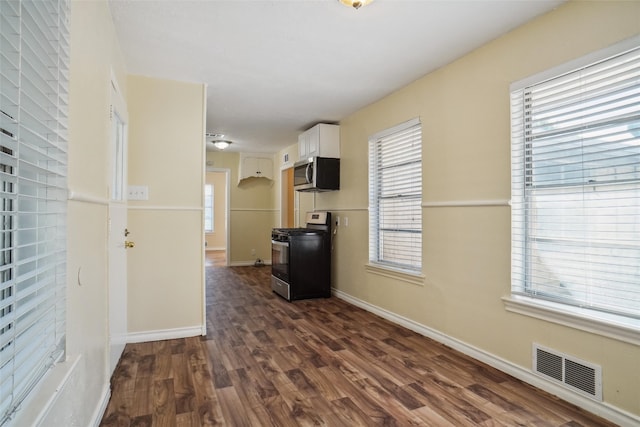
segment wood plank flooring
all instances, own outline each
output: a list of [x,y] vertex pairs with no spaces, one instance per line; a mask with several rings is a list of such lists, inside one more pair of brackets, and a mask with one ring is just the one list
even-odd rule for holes
[[226,265],[226,250],[211,250],[206,252],[205,263],[205,267],[218,267]]
[[270,291],[270,267],[218,267],[211,263],[207,268],[207,336],[127,345],[112,379],[112,396],[100,425],[104,427],[181,426],[500,426],[608,426],[612,424],[440,344],[396,325],[335,298],[287,302]]

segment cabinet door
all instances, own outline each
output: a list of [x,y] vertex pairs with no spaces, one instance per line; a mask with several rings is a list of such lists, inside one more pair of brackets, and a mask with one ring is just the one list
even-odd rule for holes
[[316,156],[323,157],[331,157],[340,158],[339,125],[318,124],[317,125],[300,134],[298,137],[299,159],[301,160]]
[[308,155],[307,132],[302,132],[304,133],[299,134],[298,138],[299,160],[300,160],[304,159],[308,157]]
[[273,163],[270,158],[252,157],[245,157],[242,162],[241,179],[253,177],[264,177],[273,180]]
[[258,176],[261,176],[257,173],[259,170],[258,158],[254,157],[247,157],[243,159],[242,168],[242,173],[241,179]]
[[315,126],[306,132],[307,136],[307,157],[312,157],[320,155],[319,151],[320,149],[320,126]]
[[271,159],[265,158],[257,158],[257,169],[259,173],[255,176],[273,179],[273,164]]

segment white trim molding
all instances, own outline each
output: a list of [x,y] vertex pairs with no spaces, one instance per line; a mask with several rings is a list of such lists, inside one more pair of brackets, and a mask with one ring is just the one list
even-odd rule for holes
[[640,43],[640,35],[634,35],[634,36],[594,52],[588,54],[581,57],[527,77],[511,84],[509,90],[511,92],[554,77],[565,74],[589,65],[625,51],[636,48]]
[[535,374],[529,369],[523,367],[433,329],[407,318],[354,297],[334,288],[332,289],[333,295],[347,302],[413,331],[450,347],[534,386],[539,388],[588,411],[623,426],[635,426],[640,425],[640,416],[628,412],[605,402],[598,402],[570,390]]
[[273,209],[249,208],[233,208],[229,210],[232,212],[278,212],[281,210],[277,209]]
[[443,207],[481,207],[504,206],[510,206],[510,200],[504,199],[487,199],[485,200],[462,200],[440,201],[431,201],[422,203],[422,207],[428,208]]
[[529,298],[522,296],[511,295],[502,298],[504,304],[507,311],[528,316],[580,330],[600,335],[635,345],[640,347],[640,320],[621,317],[605,313],[600,313],[590,310],[572,306]]
[[167,211],[187,211],[202,212],[204,209],[204,207],[196,206],[179,206],[157,205],[128,205],[128,210],[144,210]]
[[126,344],[128,341],[128,334],[124,333],[126,334],[118,334],[110,335],[110,344],[116,344],[114,345],[122,344]]
[[[229,265],[230,267],[249,266],[255,266],[255,260],[251,260],[247,261],[238,261],[230,262]],[[262,260],[263,262],[263,266],[266,266],[271,265],[271,260]]]
[[369,210],[368,207],[363,207],[359,208],[355,207],[356,208],[340,208],[330,209],[331,212],[357,212],[361,211],[366,212]]
[[68,191],[68,195],[67,199],[71,201],[75,201],[79,202],[92,204],[103,205],[107,206],[110,202],[108,199],[87,194],[78,192],[77,191],[73,191],[69,189]]
[[369,137],[369,141],[381,139],[414,126],[421,124],[421,120],[420,116],[418,116],[396,125],[389,128],[386,128],[375,133]]
[[165,340],[199,336],[203,335],[204,325],[197,325],[195,326],[162,330],[137,332],[129,333],[127,337],[127,343],[135,343],[155,341]]
[[111,392],[110,383],[106,383],[103,389],[99,403],[94,412],[90,421],[90,425],[94,427],[99,427],[109,402],[111,396]]
[[[231,217],[230,212],[231,175],[231,169],[227,168],[219,168],[207,166],[206,172],[217,172],[225,174],[225,186],[224,184],[225,192],[225,228],[226,232],[225,249],[227,253],[230,253],[230,241],[231,243],[230,234],[230,221]],[[206,306],[206,287],[206,286],[203,286],[203,301]],[[225,261],[225,266],[228,265],[228,256]],[[205,306],[204,311],[206,314],[206,308]],[[207,177],[204,177],[205,182]],[[204,268],[203,270],[203,276],[204,274]]]
[[397,280],[420,286],[424,286],[425,277],[423,274],[399,269],[396,269],[382,265],[369,263],[365,265],[365,270],[369,273]]

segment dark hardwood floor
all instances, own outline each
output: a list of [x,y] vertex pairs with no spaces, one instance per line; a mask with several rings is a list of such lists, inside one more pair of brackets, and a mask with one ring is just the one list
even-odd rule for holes
[[112,379],[112,395],[100,426],[311,426],[410,426],[608,426],[612,424],[429,339],[391,323],[336,298],[287,302],[270,292],[270,267],[218,267],[213,260],[207,268],[207,336],[127,345]]

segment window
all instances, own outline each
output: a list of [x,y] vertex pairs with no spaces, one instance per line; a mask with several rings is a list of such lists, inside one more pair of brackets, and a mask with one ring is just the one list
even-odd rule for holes
[[68,24],[69,6],[66,0],[34,1],[0,1],[0,201],[2,208],[0,215],[0,425],[5,423],[25,397],[46,372],[63,355],[65,339],[66,227],[67,186],[66,182],[68,77]]
[[422,150],[421,125],[419,119],[415,119],[372,136],[369,140],[369,217],[370,229],[369,258],[371,263],[398,269],[421,272],[422,254],[422,214],[421,210],[422,192]]
[[214,188],[212,184],[205,184],[205,195],[204,206],[205,212],[204,216],[205,222],[205,232],[211,233],[214,232]]
[[[112,200],[119,201],[123,201],[125,198],[125,191],[124,186],[126,181],[125,176],[126,142],[126,127],[124,122],[117,111],[112,111],[113,117],[112,116],[114,138],[112,174],[113,179],[111,193]],[[120,96],[118,92],[112,91],[112,97]]]
[[512,112],[512,295],[558,304],[568,310],[571,305],[603,318],[614,316],[618,319],[640,319],[640,49],[636,43],[632,48],[608,57],[532,83],[513,85],[511,94]]

